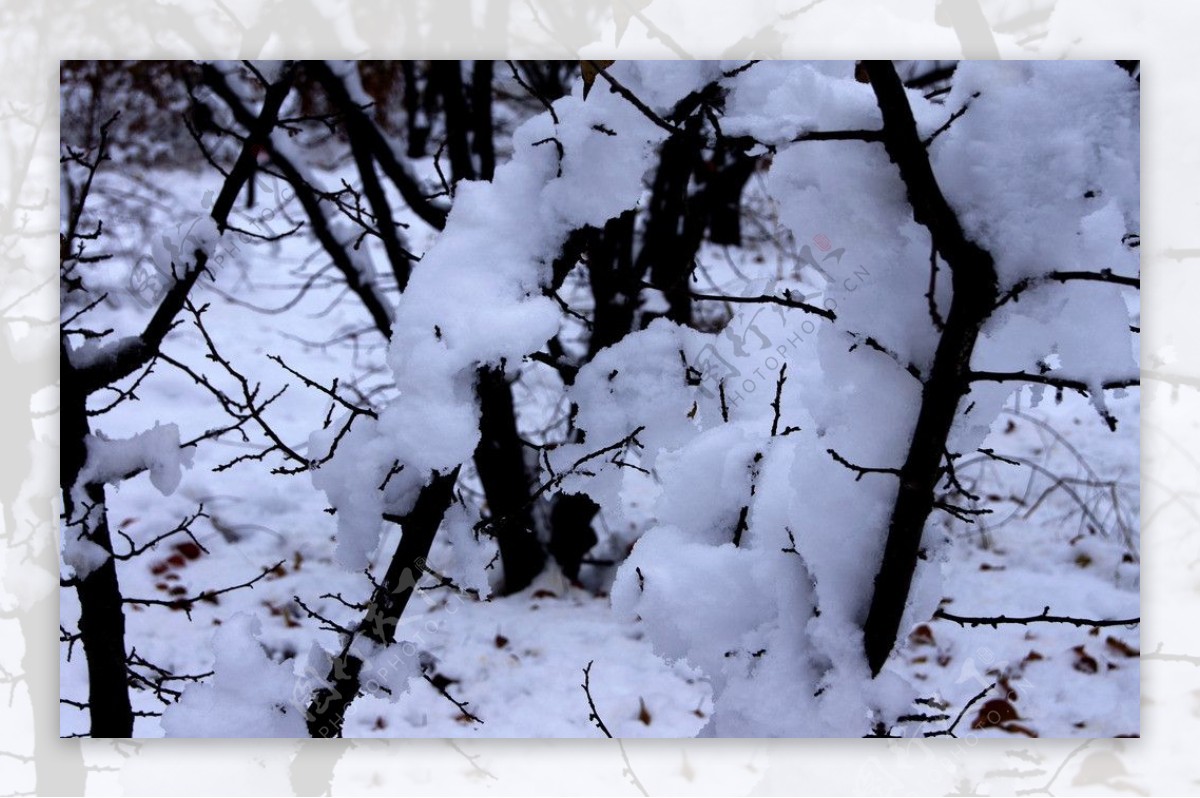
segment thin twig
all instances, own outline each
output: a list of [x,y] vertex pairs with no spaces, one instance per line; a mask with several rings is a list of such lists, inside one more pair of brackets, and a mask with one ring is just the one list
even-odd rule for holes
[[1068,624],[1078,627],[1104,627],[1131,626],[1140,624],[1140,617],[1121,619],[1093,619],[1051,615],[1048,605],[1040,615],[1021,617],[1010,617],[1003,615],[988,617],[961,616],[938,609],[933,617],[953,622],[961,626],[988,626],[995,628],[1001,625],[1027,625],[1035,623],[1055,623]]
[[828,448],[827,451],[833,458],[838,463],[853,471],[857,472],[856,481],[860,481],[865,474],[874,473],[889,474],[899,477],[901,469],[897,468],[886,468],[866,467],[855,465],[840,455],[833,448]]
[[628,101],[653,123],[671,134],[676,134],[683,131],[669,123],[651,109],[630,90],[610,75],[605,67],[595,61],[586,61],[596,72],[608,82],[613,92],[618,94]]
[[771,430],[771,437],[775,437],[778,433],[779,422],[781,415],[781,400],[783,387],[786,380],[786,374],[787,364],[785,361],[780,368],[775,395],[772,405],[774,413]]
[[969,701],[964,706],[950,726],[942,730],[927,732],[923,736],[927,738],[939,736],[944,736],[957,737],[954,733],[957,726],[970,708],[976,703],[984,697],[997,685],[993,682],[982,690]]
[[484,721],[468,709],[469,702],[460,701],[456,699],[440,684],[424,672],[421,676],[445,698],[457,707],[462,714],[468,719],[479,724],[484,724]]
[[283,566],[285,562],[281,560],[270,567],[264,569],[255,577],[245,582],[219,589],[203,591],[191,597],[165,599],[123,598],[123,603],[135,605],[145,605],[164,606],[174,609],[182,609],[190,616],[192,606],[201,601],[210,601],[217,596],[237,590],[246,588],[253,589],[255,584],[275,572]]
[[590,709],[589,720],[594,722],[601,731],[610,739],[613,737],[601,718],[595,705],[590,689],[590,671],[595,661],[589,661],[588,665],[583,670],[584,680],[581,686],[585,693]]

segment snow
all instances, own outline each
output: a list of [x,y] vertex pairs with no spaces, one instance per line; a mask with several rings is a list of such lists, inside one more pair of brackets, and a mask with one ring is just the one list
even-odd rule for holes
[[215,222],[210,215],[199,215],[193,218],[188,219],[152,238],[151,243],[152,259],[159,273],[182,276],[198,259],[197,253],[203,253],[206,258],[215,252],[221,241],[222,235],[218,230]]
[[[705,88],[709,84],[720,79],[723,67],[723,63],[716,61],[688,60],[684,61],[661,60],[657,61],[619,61],[606,68],[607,72],[660,115],[668,115],[682,99]],[[610,88],[602,76],[597,74],[593,89],[598,94],[611,92]]]
[[183,467],[191,467],[194,450],[180,447],[178,425],[156,423],[154,427],[126,439],[107,439],[102,432],[85,437],[87,458],[72,490],[74,508],[81,509],[63,532],[61,550],[64,564],[68,566],[68,577],[85,578],[108,560],[108,553],[89,538],[94,528],[102,522],[103,505],[94,506],[83,489],[88,485],[116,485],[144,471],[148,472],[151,484],[164,496],[172,494],[181,482]]
[[484,722],[472,723],[430,685],[418,677],[410,683],[408,695],[394,705],[385,697],[364,697],[355,702],[347,716],[347,737],[555,737],[594,738],[602,735],[589,721],[582,669],[592,660],[590,687],[601,716],[613,735],[625,737],[692,737],[702,728],[711,711],[710,689],[697,672],[683,665],[667,666],[650,651],[642,623],[616,623],[607,599],[579,589],[557,585],[552,575],[545,575],[522,594],[484,604],[437,591],[437,602],[420,605],[400,629],[418,642],[433,665],[431,673],[453,681],[445,689]]
[[967,234],[992,253],[1003,283],[1048,271],[1109,268],[1120,274],[1136,274],[1136,256],[1112,257],[1123,234],[1139,230],[1138,90],[1135,81],[1115,63],[1107,61],[1043,62],[975,62],[962,63],[946,101],[947,110],[971,106],[930,148],[945,196],[954,207]]
[[878,128],[879,113],[870,87],[854,81],[852,65],[845,62],[809,62],[798,64],[785,61],[761,61],[737,77],[736,88],[729,100],[723,128],[728,135],[747,135],[765,144],[779,145],[789,142],[799,135],[816,130],[858,130]]
[[152,428],[126,439],[108,439],[101,433],[88,436],[86,443],[88,455],[78,480],[79,484],[103,483],[115,484],[143,470],[148,471],[151,483],[162,495],[170,495],[178,486],[182,476],[182,468],[191,466],[194,449],[180,447],[179,425],[156,423]]
[[447,512],[431,558],[440,572],[455,574],[455,582],[464,590],[473,591],[482,599],[489,599],[492,588],[489,576],[489,567],[497,555],[495,543],[474,531],[475,519],[464,504],[454,504]]
[[291,738],[307,736],[303,717],[293,705],[294,677],[290,665],[272,662],[258,643],[262,622],[256,618],[240,614],[228,619],[213,636],[214,675],[210,681],[190,687],[178,702],[164,711],[161,721],[166,735],[180,737],[274,737]]
[[[333,506],[338,508],[337,556],[340,563],[349,570],[360,570],[366,567],[378,544],[383,523],[382,516],[388,499],[396,506],[410,506],[416,500],[414,486],[402,478],[389,480],[386,492],[379,488],[393,461],[391,443],[379,436],[374,419],[358,419],[340,444],[354,450],[355,457],[333,457],[312,473],[312,482],[315,487],[325,492]],[[327,455],[341,424],[311,434],[308,449],[323,458]]]
[[[1081,396],[993,383],[975,384],[949,440],[961,470],[992,513],[971,525],[937,512],[929,521],[899,645],[881,676],[872,679],[862,652],[862,628],[897,486],[894,474],[853,472],[828,452],[864,468],[896,468],[903,462],[919,402],[938,338],[928,310],[929,234],[912,220],[899,175],[878,143],[791,141],[803,131],[878,128],[874,96],[846,63],[763,62],[730,79],[723,129],[775,145],[766,172],[754,175],[746,196],[791,252],[752,238],[744,251],[704,246],[699,257],[714,293],[791,295],[835,312],[836,320],[773,305],[730,304],[728,316],[696,330],[660,318],[595,355],[567,389],[525,357],[574,325],[542,291],[566,234],[642,204],[664,132],[599,80],[585,102],[579,90],[521,126],[492,183],[460,183],[444,234],[413,233],[412,248],[423,255],[394,307],[394,341],[356,339],[344,348],[305,344],[366,325],[365,313],[353,301],[328,307],[334,287],[316,290],[281,317],[241,308],[232,273],[201,287],[219,349],[271,390],[287,377],[264,358],[275,353],[324,384],[362,372],[380,416],[358,416],[331,459],[297,477],[270,476],[260,463],[209,471],[248,449],[234,438],[181,450],[179,439],[228,422],[183,374],[159,367],[138,390],[143,402],[102,417],[89,444],[87,479],[114,484],[133,471],[150,472],[108,493],[111,524],[143,542],[205,503],[197,534],[209,552],[155,573],[171,557],[170,542],[119,568],[127,595],[160,596],[234,583],[276,561],[284,564],[260,583],[191,610],[129,608],[129,634],[142,655],[185,674],[215,670],[161,717],[138,719],[137,734],[149,736],[306,736],[302,708],[326,676],[340,637],[304,612],[294,597],[339,624],[352,625],[389,557],[401,532],[380,517],[408,510],[431,475],[469,461],[480,437],[474,387],[479,366],[504,364],[518,394],[522,435],[559,444],[544,453],[568,492],[588,493],[602,505],[593,556],[615,565],[584,565],[581,588],[551,569],[523,593],[498,597],[495,541],[474,531],[483,504],[467,467],[428,561],[452,586],[425,579],[401,622],[395,647],[361,649],[368,692],[350,707],[346,736],[597,736],[580,683],[588,661],[597,709],[616,736],[858,736],[913,710],[916,697],[943,700],[952,715],[987,684],[1003,679],[1022,726],[1045,737],[1137,733],[1137,629],[1090,630],[1050,625],[966,628],[932,617],[937,608],[964,614],[1135,616],[1138,610],[1138,390]],[[930,145],[936,171],[970,235],[990,247],[1005,286],[1058,269],[1137,275],[1137,255],[1119,242],[1137,223],[1136,92],[1120,71],[1102,64],[963,64],[944,107],[910,94],[921,132],[928,136],[968,100],[971,107]],[[1130,289],[1108,283],[1033,284],[987,325],[971,364],[976,370],[1051,372],[1088,383],[1137,373]],[[234,258],[263,306],[281,305],[324,262],[308,239],[247,243]],[[610,73],[660,113],[737,63],[616,63]],[[287,441],[313,461],[323,460],[344,424],[325,397],[290,390],[270,412]],[[64,541],[64,564],[81,576],[105,560],[86,540]],[[543,426],[571,402],[584,442],[552,439]],[[335,186],[342,175],[305,160],[300,145],[278,137],[316,186]],[[208,367],[197,335],[181,327],[170,339],[180,361]],[[141,328],[138,307],[122,298],[108,309],[118,336]],[[86,694],[86,672],[79,652],[62,666],[64,696]],[[387,292],[389,278],[370,267],[381,250],[369,239],[354,262]],[[182,197],[199,193],[205,178],[178,172],[161,181]],[[972,454],[981,446],[1027,461],[1067,481]],[[163,252],[212,240],[200,229],[165,240]],[[264,191],[283,218],[302,216],[293,197]],[[423,677],[437,678],[483,722],[473,722]],[[1088,403],[1099,402],[1121,422],[1111,434]],[[638,431],[628,445],[576,466],[579,460]],[[948,308],[949,270],[941,264],[938,304]],[[79,712],[64,707],[63,732],[81,730]],[[79,609],[67,591],[61,617],[69,629]],[[1005,738],[1022,730],[987,726],[971,733]],[[777,431],[772,401],[786,363]],[[150,694],[137,692],[138,709],[162,709]],[[892,728],[918,737],[928,725]]]
[[61,548],[61,555],[64,566],[63,573],[64,578],[85,578],[109,560],[109,554],[104,548],[86,538],[81,534],[68,530],[64,532]]
[[[544,344],[558,330],[560,311],[540,290],[550,279],[549,266],[570,231],[585,224],[599,225],[637,201],[662,132],[616,95],[600,93],[588,102],[566,96],[555,104],[561,124],[552,127],[548,113],[526,122],[513,134],[513,159],[497,168],[493,181],[459,184],[445,231],[417,265],[398,303],[388,362],[401,393],[382,410],[372,433],[384,439],[391,457],[358,459],[351,470],[319,469],[316,482],[337,506],[355,508],[339,518],[340,534],[364,542],[348,550],[346,563],[359,564],[379,525],[375,498],[362,503],[362,466],[372,467],[380,485],[394,462],[406,468],[393,478],[398,499],[388,505],[392,512],[405,512],[432,471],[446,471],[469,459],[479,439],[478,410],[473,396],[477,367],[517,361]],[[600,122],[618,134],[613,137],[595,128]],[[558,139],[563,156],[546,140],[552,136]]]

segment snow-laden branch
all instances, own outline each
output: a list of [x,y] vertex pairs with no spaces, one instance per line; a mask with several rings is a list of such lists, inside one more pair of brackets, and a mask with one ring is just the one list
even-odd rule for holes
[[402,525],[403,534],[382,581],[377,584],[367,604],[363,619],[350,634],[344,636],[341,649],[333,658],[324,683],[313,693],[306,715],[307,727],[311,737],[324,738],[341,736],[346,710],[359,694],[367,661],[359,640],[370,646],[386,648],[395,642],[400,620],[423,574],[423,568],[438,528],[453,497],[452,491],[460,470],[456,468],[446,474],[434,474],[426,488],[422,490],[412,510],[404,516],[388,515],[388,519]]
[[1059,391],[1071,390],[1091,399],[1094,406],[1102,419],[1111,431],[1117,428],[1117,419],[1106,407],[1102,393],[1111,390],[1123,390],[1140,385],[1140,377],[1134,376],[1098,379],[1091,381],[1060,376],[1054,373],[970,371],[968,377],[973,382],[993,382],[997,383],[1016,382],[1052,387]]

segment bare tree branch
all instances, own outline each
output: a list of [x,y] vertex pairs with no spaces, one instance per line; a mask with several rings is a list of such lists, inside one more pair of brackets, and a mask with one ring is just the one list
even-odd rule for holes
[[1049,606],[1046,606],[1040,615],[1020,617],[996,616],[963,616],[946,612],[939,608],[933,617],[953,622],[961,626],[989,626],[996,629],[999,625],[1027,625],[1038,623],[1068,624],[1078,627],[1092,627],[1097,628],[1121,626],[1132,626],[1140,624],[1140,617],[1121,619],[1091,619],[1065,616],[1051,615]]
[[601,718],[595,705],[590,689],[590,671],[595,661],[589,661],[588,665],[583,670],[584,680],[581,686],[585,693],[588,703],[590,711],[589,720],[594,722],[599,729],[603,732],[605,736],[611,739],[613,736]]

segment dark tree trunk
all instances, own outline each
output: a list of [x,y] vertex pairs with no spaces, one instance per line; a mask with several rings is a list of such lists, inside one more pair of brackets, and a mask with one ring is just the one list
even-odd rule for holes
[[[584,362],[588,362],[602,349],[618,342],[633,329],[643,276],[637,269],[632,252],[636,212],[628,211],[608,222],[602,230],[589,230],[586,245],[589,281],[594,301],[592,329]],[[549,550],[565,576],[573,581],[578,579],[582,558],[599,541],[591,525],[600,508],[591,498],[583,494],[557,494],[552,501],[549,517]],[[582,443],[582,436],[575,432],[573,439]]]
[[[477,390],[481,412],[481,439],[473,460],[483,485],[504,571],[504,589],[506,593],[516,592],[528,586],[544,568],[546,555],[537,533],[531,498],[536,479],[526,460],[524,447],[519,437],[511,387],[502,369],[484,368],[479,371]],[[472,150],[478,158],[480,179],[491,180],[495,171],[494,131],[492,112],[493,61],[485,60],[474,61],[472,72],[470,111]]]
[[[80,605],[79,633],[88,667],[90,731],[92,737],[129,738],[133,732],[133,716],[129,692],[123,602],[113,558],[75,583]],[[86,413],[87,394],[77,383],[76,374],[64,349],[61,354],[61,438],[60,483],[63,487],[64,535],[78,534],[82,527],[68,525],[88,513],[87,508],[76,506],[71,493],[87,460],[86,438],[90,431]],[[89,484],[85,488],[88,503],[95,506],[88,539],[111,554],[112,546],[104,508],[104,490],[102,485]]]
[[[79,630],[88,667],[89,687],[88,701],[91,722],[90,737],[128,738],[133,735],[133,719],[128,683],[123,602],[114,561],[112,557],[76,585],[80,606]],[[104,488],[98,485],[88,485],[88,502],[101,507],[101,514],[88,539],[111,553],[112,547],[106,516],[103,512]],[[64,508],[71,512],[82,512],[68,501],[64,501]]]
[[[446,474],[435,474],[431,482],[422,489],[411,512],[402,517],[387,518],[401,524],[403,533],[384,577],[373,592],[363,619],[354,633],[385,647],[395,642],[397,627],[421,577],[436,533],[453,498],[453,488],[460,469],[456,468]],[[360,691],[363,661],[349,651],[354,637],[346,641],[342,651],[333,661],[328,678],[329,686],[322,688],[315,693],[309,706],[306,719],[310,735],[317,738],[341,737],[345,713]]]
[[474,62],[471,90],[472,148],[479,162],[479,178],[490,181],[493,177],[495,170],[494,134],[492,108],[492,86],[494,66],[491,60],[479,60]]
[[741,231],[741,197],[745,186],[757,166],[758,158],[733,149],[718,148],[713,158],[711,168],[705,180],[710,215],[709,224],[709,240],[716,245],[740,246],[742,242]]
[[427,142],[430,132],[430,114],[423,104],[424,96],[428,95],[428,89],[423,93],[417,70],[417,62],[409,60],[401,61],[404,80],[403,104],[407,121],[407,157],[412,158],[425,158]]
[[995,306],[998,297],[997,276],[991,255],[966,237],[955,214],[943,196],[919,134],[899,76],[890,62],[864,62],[883,118],[885,147],[906,185],[915,220],[929,229],[935,248],[951,269],[953,296],[930,372],[922,390],[922,401],[909,450],[899,475],[900,486],[890,518],[886,545],[864,629],[864,641],[871,672],[878,674],[894,647],[916,568],[924,526],[935,505],[935,489],[943,474],[943,456],[960,401],[970,391],[970,359],[981,328]]
[[587,355],[588,362],[602,349],[618,342],[633,329],[644,273],[635,262],[632,254],[635,218],[635,211],[628,211],[606,223],[603,230],[595,231],[588,245],[588,277],[594,301],[593,320]]
[[[497,540],[504,572],[504,592],[510,593],[525,589],[544,568],[546,555],[537,533],[531,498],[536,479],[526,461],[524,447],[519,437],[511,386],[502,369],[482,368],[479,372],[477,391],[481,414],[481,439],[473,458],[486,496],[492,532]],[[495,171],[494,131],[492,113],[493,61],[474,61],[470,91],[469,120],[457,110],[452,112],[452,102],[445,97],[447,135],[452,151],[465,140],[468,120],[471,133],[471,149],[478,159],[480,179],[491,180]],[[456,62],[454,73],[460,76],[458,102],[461,107],[464,97],[460,71]],[[452,84],[452,78],[442,85]]]
[[537,535],[530,501],[532,486],[522,444],[517,429],[511,387],[501,368],[480,368],[477,390],[481,411],[480,441],[473,458],[487,499],[489,528],[496,539],[504,572],[504,593],[518,592],[528,586],[544,567],[545,553]]
[[673,135],[663,144],[659,166],[655,176],[641,251],[638,255],[638,270],[643,274],[648,272],[654,285],[664,293],[669,307],[667,317],[680,325],[692,324],[692,299],[689,281],[694,267],[694,259],[699,248],[708,219],[706,198],[703,193],[693,195],[689,191],[689,185],[700,163],[704,140],[699,134],[700,116],[694,115],[687,119],[685,131]]
[[591,525],[600,509],[599,505],[585,494],[560,494],[554,497],[550,512],[550,537],[549,550],[565,576],[573,582],[578,580],[583,558],[598,543],[598,538]]
[[468,133],[472,127],[463,84],[460,61],[454,60],[431,62],[431,80],[436,86],[442,105],[445,125],[446,145],[451,167],[453,181],[464,179],[473,180],[478,176],[472,161]]

